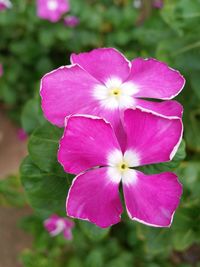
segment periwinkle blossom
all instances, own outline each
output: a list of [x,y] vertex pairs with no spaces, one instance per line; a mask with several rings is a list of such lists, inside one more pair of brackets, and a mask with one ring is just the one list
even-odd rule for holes
[[12,5],[10,1],[8,0],[0,0],[0,11],[2,11],[12,7]]
[[147,175],[135,168],[145,165],[170,161],[176,153],[182,137],[182,120],[178,117],[170,118],[147,111],[135,108],[137,109],[127,109],[124,113],[124,128],[127,137],[124,151],[122,150],[111,125],[102,118],[86,115],[72,115],[66,118],[66,124],[64,133],[60,143],[58,154],[58,160],[62,165],[66,172],[77,175],[73,181],[68,193],[66,204],[66,208],[68,216],[89,221],[102,228],[110,226],[119,222],[122,211],[122,206],[119,195],[119,186],[122,182],[125,203],[128,215],[132,219],[148,225],[160,227],[169,227],[172,221],[174,213],[179,203],[180,197],[182,193],[182,187],[174,173],[168,172],[164,172],[159,174]]
[[44,225],[46,229],[50,234],[51,236],[55,236],[61,233],[63,233],[64,238],[71,240],[72,238],[72,230],[74,226],[74,222],[70,220],[67,218],[59,217],[58,215],[54,214],[49,217],[49,218],[44,221]]
[[68,0],[37,0],[37,14],[40,18],[48,20],[52,22],[56,22],[59,21],[64,14],[69,11],[70,7]]
[[79,21],[78,17],[70,15],[65,17],[64,17],[63,21],[64,19],[64,25],[72,28],[76,27],[79,23]]
[[[71,55],[71,65],[67,66],[63,66],[47,74],[42,78],[41,87],[42,108],[45,116],[50,122],[60,127],[64,127],[64,118],[69,115],[76,113],[89,114],[102,117],[109,121],[113,126],[118,138],[124,149],[124,133],[122,128],[123,116],[123,111],[130,107],[141,107],[169,117],[177,116],[182,117],[182,106],[176,101],[170,100],[180,93],[184,86],[185,81],[179,72],[169,67],[164,63],[152,58],[147,59],[139,58],[129,61],[118,51],[112,48],[99,48],[89,52]],[[148,98],[152,99],[167,100],[162,102],[158,102],[148,101]]]

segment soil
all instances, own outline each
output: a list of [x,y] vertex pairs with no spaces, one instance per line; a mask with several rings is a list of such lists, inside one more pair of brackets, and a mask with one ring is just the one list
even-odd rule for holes
[[[0,267],[20,267],[22,266],[19,261],[19,254],[23,249],[31,247],[31,237],[18,228],[17,223],[20,218],[31,213],[30,208],[25,208],[3,207],[0,206]],[[21,161],[27,153],[26,148],[26,142],[19,140],[18,135],[18,129],[5,115],[1,110],[0,113],[0,179],[6,179],[6,176],[18,173],[19,165]]]
[[21,161],[25,156],[27,154],[26,150],[26,146],[27,146],[26,142],[24,141],[19,140],[18,135],[18,131],[19,129],[15,126],[13,124],[0,110],[0,179],[5,177],[9,175],[10,174],[14,174],[19,171],[18,170]]

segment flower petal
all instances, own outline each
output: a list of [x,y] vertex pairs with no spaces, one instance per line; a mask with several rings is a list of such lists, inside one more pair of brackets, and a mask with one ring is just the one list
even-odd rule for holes
[[40,92],[42,100],[42,107],[45,117],[52,123],[60,127],[64,126],[64,117],[73,113],[87,113],[91,114],[94,109],[96,109],[95,105],[97,105],[97,103],[92,95],[92,92],[95,86],[98,85],[98,81],[96,80],[89,74],[78,66],[74,65],[75,66],[64,66],[57,69],[47,74],[42,78],[41,85],[41,90]]
[[72,235],[72,230],[70,229],[65,229],[63,232],[63,234],[64,238],[68,240],[72,240],[73,236]]
[[133,96],[136,97],[151,98],[167,100],[167,99],[171,99],[178,95],[183,88],[185,84],[185,80],[183,76],[177,71],[169,67],[165,63],[158,61],[154,59],[146,59],[138,58],[132,61],[132,66],[130,75],[127,81],[133,83],[140,90]]
[[76,218],[90,221],[98,226],[103,228],[108,227],[119,222],[122,211],[122,206],[119,195],[118,188],[119,183],[111,180],[108,174],[109,167],[93,169],[80,175],[75,178],[71,187],[69,191],[66,206],[68,216]]
[[113,77],[120,79],[123,82],[129,76],[130,70],[130,63],[120,52],[115,49],[111,48],[98,48],[100,49],[95,49],[90,52],[83,53],[77,54],[79,55],[73,54],[71,56],[71,61],[73,65],[74,63],[78,64],[98,80],[104,83]]
[[57,222],[59,218],[57,215],[53,215],[44,221],[44,225],[47,231],[51,234],[53,234],[55,231],[57,227]]
[[123,182],[123,188],[126,206],[128,214],[130,218],[137,221],[151,226],[160,227],[168,227],[171,225],[174,213],[179,204],[180,199],[182,192],[182,187],[178,180],[177,176],[173,173],[167,172],[159,174],[153,175],[146,175],[141,172],[136,171],[132,170],[133,179],[129,178],[127,183]]
[[111,125],[101,118],[83,115],[76,115],[69,117],[66,121],[66,127],[63,136],[60,142],[60,147],[58,153],[58,161],[62,164],[65,171],[70,173],[77,174],[90,168],[98,166],[104,166],[108,165],[108,156],[110,152],[117,149],[121,151],[118,142]]
[[124,114],[125,129],[127,134],[127,146],[126,150],[134,151],[139,157],[139,165],[142,165],[158,163],[169,161],[172,159],[176,152],[181,141],[182,137],[183,128],[181,119],[177,118],[168,118],[161,115],[156,115],[146,111],[142,111],[138,109],[133,110],[131,109],[127,109]]
[[174,100],[168,100],[161,102],[156,102],[148,101],[140,99],[137,99],[136,106],[143,110],[151,111],[153,113],[162,115],[168,117],[177,117],[181,118],[183,113],[183,109],[182,105],[178,102]]

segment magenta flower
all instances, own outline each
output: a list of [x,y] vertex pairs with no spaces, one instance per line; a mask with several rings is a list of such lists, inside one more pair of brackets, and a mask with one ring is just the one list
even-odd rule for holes
[[8,0],[0,0],[0,11],[2,11],[12,7],[12,5],[10,1]]
[[79,19],[75,16],[66,16],[64,19],[64,25],[69,26],[67,27],[72,27],[72,28],[77,26],[79,23]]
[[[153,59],[147,59],[137,58],[130,62],[120,53],[116,50],[112,48],[100,48],[87,53],[76,54],[72,54],[71,59],[72,65],[61,67],[47,74],[42,78],[41,85],[42,108],[45,116],[50,122],[60,127],[64,125],[64,117],[74,113],[85,114],[89,114],[103,117],[111,123],[115,130],[120,143],[124,146],[124,136],[122,126],[123,112],[126,108],[133,107],[142,107],[170,117],[177,116],[181,117],[182,113],[182,107],[178,102],[169,100],[175,97],[183,88],[185,81],[178,71],[169,68],[166,64]],[[142,98],[152,98],[170,101],[159,102],[161,103],[144,100]]]
[[66,172],[77,175],[74,180],[69,191],[66,203],[67,214],[72,217],[90,221],[103,228],[110,226],[119,222],[122,211],[122,206],[118,192],[119,184],[122,182],[125,201],[127,211],[130,218],[148,225],[160,227],[167,227],[171,224],[174,212],[178,205],[180,197],[182,193],[182,187],[174,173],[167,172],[151,175],[147,175],[133,168],[145,165],[170,161],[176,153],[182,137],[182,121],[179,117],[169,118],[139,109],[127,109],[124,113],[124,127],[127,137],[124,153],[122,150],[110,123],[101,118],[87,115],[73,115],[67,118],[64,134],[61,140],[58,155],[58,160],[62,165]]
[[49,218],[44,221],[44,225],[46,229],[50,234],[51,236],[55,236],[61,233],[62,232],[64,237],[69,240],[73,239],[72,238],[72,230],[74,226],[74,222],[66,218],[59,217],[58,215],[51,215]]
[[3,74],[3,67],[1,63],[0,66],[0,78]]
[[62,16],[64,14],[69,11],[70,7],[68,0],[37,0],[37,13],[38,17],[43,18],[41,19],[46,19],[52,22],[57,22]]
[[154,0],[153,3],[153,7],[156,8],[160,9],[163,8],[164,3],[163,0]]

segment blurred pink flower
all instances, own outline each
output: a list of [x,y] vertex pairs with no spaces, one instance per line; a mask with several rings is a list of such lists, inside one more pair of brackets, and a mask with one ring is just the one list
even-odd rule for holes
[[21,128],[19,128],[17,132],[18,139],[21,141],[25,141],[27,138],[28,137],[26,132]]
[[164,3],[163,0],[154,0],[153,3],[153,7],[156,8],[160,9],[163,8]]
[[68,0],[37,0],[37,13],[38,17],[43,18],[41,19],[46,19],[52,22],[57,22],[62,16],[64,14],[69,11],[70,7]]
[[78,17],[74,16],[66,16],[64,19],[64,25],[69,26],[67,27],[72,27],[72,28],[77,26],[79,24],[79,20]]
[[0,0],[0,11],[2,11],[6,9],[13,7],[12,6],[11,2],[8,0]]
[[69,240],[73,239],[72,238],[72,229],[74,226],[74,222],[67,218],[63,218],[58,216],[59,215],[54,214],[49,217],[49,218],[44,221],[44,226],[48,232],[49,232],[51,236],[55,236],[61,233],[62,231],[64,238],[65,238]]
[[[153,8],[157,8],[159,9],[163,8],[164,2],[163,0],[154,0],[152,3]],[[142,1],[140,0],[134,0],[133,3],[134,8],[139,9],[142,7]]]
[[0,78],[3,74],[3,67],[1,63],[0,66]]

